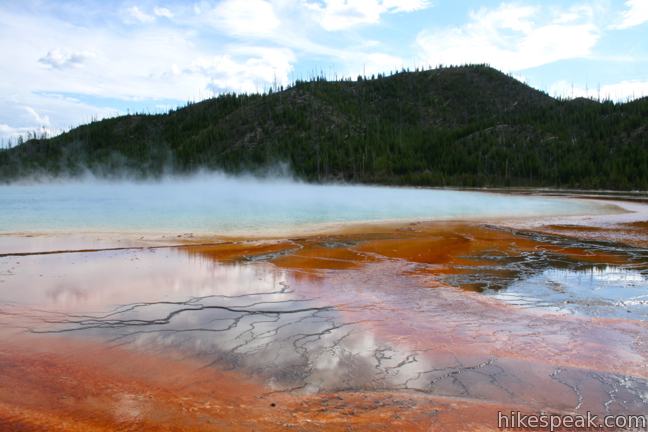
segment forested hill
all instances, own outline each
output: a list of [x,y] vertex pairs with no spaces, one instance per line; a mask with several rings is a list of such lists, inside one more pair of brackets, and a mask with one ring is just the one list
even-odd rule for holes
[[620,104],[582,99],[559,101],[487,66],[478,65],[409,72],[354,81],[315,80],[263,95],[225,95],[198,103],[161,115],[128,115],[87,124],[50,139],[34,139],[0,153],[0,180],[10,180],[29,175],[74,175],[89,171],[101,176],[122,175],[155,176],[168,172],[188,173],[201,168],[240,172],[287,163],[295,175],[311,181],[340,180],[392,184],[463,186],[542,186],[579,188],[648,189],[648,98]]

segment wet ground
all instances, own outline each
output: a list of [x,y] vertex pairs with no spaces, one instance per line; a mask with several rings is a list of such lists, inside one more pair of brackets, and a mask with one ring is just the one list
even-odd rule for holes
[[[133,239],[116,244],[112,239],[80,247],[84,239],[4,237],[0,268],[0,430],[497,430],[497,411],[617,414],[648,413],[648,228],[642,220],[601,226],[553,222],[541,225],[442,222],[341,228],[335,232],[265,240],[166,238],[150,242]],[[33,245],[19,253],[10,252],[17,245]]]

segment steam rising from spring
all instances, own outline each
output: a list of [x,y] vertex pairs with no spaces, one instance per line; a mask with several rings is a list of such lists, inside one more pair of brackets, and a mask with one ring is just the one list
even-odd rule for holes
[[90,177],[80,180],[60,180],[55,182],[26,183],[0,186],[0,232],[61,230],[66,231],[132,231],[227,234],[247,234],[275,230],[288,231],[327,224],[372,221],[407,220],[480,219],[488,217],[592,213],[592,204],[557,198],[515,196],[500,194],[432,189],[383,187],[342,184],[315,185],[294,180],[284,169],[258,176],[246,175],[232,176],[221,173],[203,173],[185,177],[165,177],[157,181],[101,180]]

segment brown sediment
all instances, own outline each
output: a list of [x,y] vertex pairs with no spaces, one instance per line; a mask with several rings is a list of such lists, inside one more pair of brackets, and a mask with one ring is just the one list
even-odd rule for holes
[[[510,388],[503,389],[491,384],[494,376],[471,374],[475,391],[468,396],[451,398],[392,388],[349,388],[340,391],[324,390],[320,393],[279,392],[265,380],[242,370],[223,370],[217,361],[208,367],[197,358],[170,355],[170,349],[156,352],[114,347],[101,342],[60,336],[15,336],[0,343],[0,429],[86,431],[129,430],[406,430],[496,430],[497,410],[536,410],[558,399],[566,412],[575,406],[580,393],[559,377],[566,368],[573,368],[568,378],[585,384],[592,396],[588,402],[597,409],[609,402],[589,374],[604,373],[648,379],[648,324],[642,321],[574,317],[521,309],[470,291],[481,290],[474,278],[452,285],[445,276],[485,276],[512,280],[517,277],[518,268],[498,268],[492,263],[522,260],[530,254],[541,252],[547,268],[561,263],[646,266],[625,249],[589,247],[587,240],[612,241],[627,232],[640,239],[646,234],[646,222],[636,222],[607,228],[553,224],[525,231],[468,223],[417,223],[343,228],[339,232],[269,240],[239,240],[215,244],[186,244],[177,248],[193,258],[209,259],[209,264],[265,261],[265,266],[280,270],[293,291],[305,299],[322,298],[335,307],[345,320],[371,332],[371,338],[405,347],[415,354],[416,362],[429,362],[432,376],[435,369],[445,369],[450,379],[437,384],[441,392],[455,390],[449,382],[455,372],[485,367],[501,368]],[[422,290],[431,297],[401,295]]]
[[246,241],[230,242],[219,244],[204,244],[183,246],[183,249],[188,253],[194,255],[199,255],[213,259],[217,261],[233,261],[245,259],[251,259],[262,256],[272,256],[290,251],[299,246],[288,240],[272,240],[270,241]]
[[292,429],[308,431],[389,430],[495,430],[496,411],[502,407],[487,403],[427,396],[409,392],[341,392],[332,394],[294,395],[273,392],[255,381],[236,372],[226,372],[213,368],[204,368],[200,363],[187,359],[179,361],[157,355],[112,347],[86,340],[77,342],[66,337],[4,343],[0,355],[0,428],[4,431],[70,431],[97,432],[121,430],[144,431],[201,431],[214,430],[243,431],[258,430],[277,431]]
[[[641,322],[625,323],[621,320],[597,320],[586,323],[588,337],[581,336],[580,342],[589,348],[562,347],[550,340],[563,334],[574,337],[584,331],[582,319],[556,315],[538,316],[513,308],[509,305],[482,296],[458,293],[436,277],[451,274],[479,274],[484,266],[492,264],[492,258],[515,259],[527,253],[542,251],[553,253],[557,262],[565,258],[576,263],[622,265],[631,263],[630,257],[621,251],[614,253],[588,248],[586,244],[577,246],[555,244],[515,231],[490,226],[459,223],[416,223],[397,227],[355,227],[337,235],[317,235],[291,240],[299,246],[276,258],[268,258],[275,266],[291,270],[357,270],[350,273],[316,273],[322,283],[300,288],[302,295],[328,298],[335,303],[345,304],[349,300],[346,295],[337,295],[335,288],[345,283],[355,287],[361,286],[353,279],[340,279],[356,275],[359,279],[370,282],[373,289],[359,289],[354,295],[360,299],[367,294],[366,304],[373,302],[376,289],[397,291],[399,286],[406,286],[408,278],[413,278],[415,284],[442,289],[437,300],[444,299],[443,306],[434,311],[385,306],[391,319],[387,323],[365,324],[387,339],[405,341],[415,348],[425,349],[417,344],[421,341],[442,351],[450,350],[456,354],[469,355],[477,353],[532,361],[538,355],[545,356],[547,362],[559,366],[584,367],[602,371],[633,374],[648,377],[648,372],[640,361],[620,362],[619,345],[599,343],[609,337],[614,338],[628,332],[633,335],[626,340],[631,345],[633,337],[640,337],[647,327]],[[461,331],[471,324],[466,316],[456,323],[456,309],[471,312],[475,324],[481,327],[481,331]],[[516,269],[489,270],[491,275],[514,280]],[[370,321],[378,316],[369,308],[367,314],[354,309],[352,315]],[[469,291],[481,291],[480,285],[467,282],[459,287]],[[387,267],[388,260],[424,265]],[[502,338],[492,337],[499,332],[521,336]],[[529,333],[529,325],[542,327],[543,331]],[[438,333],[444,326],[450,329],[447,335]],[[301,271],[295,277],[307,277]],[[393,271],[393,278],[386,277]]]
[[[87,341],[81,342],[63,338],[37,339],[29,338],[24,341],[11,344],[3,343],[0,353],[0,425],[4,424],[16,430],[68,430],[73,431],[136,430],[204,430],[211,420],[217,421],[222,418],[240,419],[240,422],[229,422],[233,430],[248,430],[256,428],[265,415],[270,414],[270,408],[256,402],[254,398],[264,392],[261,386],[235,373],[227,373],[212,369],[201,369],[199,364],[190,361],[176,362],[158,356],[113,348]],[[249,416],[247,406],[253,406],[257,414],[255,418]],[[211,413],[211,417],[202,414]]]
[[487,251],[521,251],[530,249],[534,243],[524,239],[518,238],[505,231],[490,230],[482,226],[459,224],[421,224],[415,230],[388,239],[370,240],[358,246],[358,250],[381,255],[389,258],[402,259],[412,262],[428,264],[456,264],[473,265],[481,263],[473,258]]
[[[618,264],[628,261],[622,255],[592,250],[585,247],[572,247],[557,245],[521,236],[509,230],[493,229],[489,226],[460,223],[419,223],[390,231],[386,229],[371,232],[353,231],[335,237],[336,241],[343,246],[336,249],[312,248],[298,251],[294,254],[287,254],[272,262],[280,266],[296,263],[293,267],[318,268],[318,261],[325,257],[339,258],[349,264],[349,268],[359,263],[374,262],[380,258],[399,259],[415,263],[429,264],[441,266],[431,270],[427,267],[424,272],[441,273],[453,271],[443,265],[479,266],[488,263],[490,253],[518,256],[526,252],[544,250],[587,262]],[[314,243],[327,241],[328,237],[317,236],[309,242]],[[344,268],[346,267],[324,266],[321,268]]]
[[308,422],[314,430],[347,431],[351,430],[366,431],[392,430],[441,432],[450,431],[497,431],[497,411],[505,412],[519,409],[514,406],[500,406],[483,402],[446,398],[425,396],[401,392],[346,392],[305,398],[291,405],[291,410],[294,416]]
[[[635,340],[642,346],[648,336],[648,327],[642,322],[607,319],[588,320],[561,315],[542,315],[513,308],[509,305],[475,294],[459,293],[433,276],[453,273],[480,273],[482,266],[490,264],[493,254],[514,258],[528,252],[546,251],[554,253],[558,262],[563,258],[579,263],[607,265],[633,264],[631,257],[622,252],[612,253],[589,249],[584,245],[578,247],[556,245],[526,236],[521,237],[514,232],[480,225],[420,223],[405,231],[373,233],[364,238],[364,234],[353,233],[337,238],[340,243],[348,241],[350,251],[366,254],[374,260],[357,272],[359,280],[370,280],[374,288],[393,291],[406,284],[405,279],[398,279],[398,275],[406,277],[424,277],[416,281],[431,287],[442,288],[437,299],[443,298],[446,304],[435,311],[425,310],[418,311],[414,304],[409,308],[395,308],[385,305],[390,321],[367,325],[388,340],[406,341],[414,349],[428,349],[434,345],[438,352],[449,352],[463,356],[479,353],[499,357],[532,361],[539,356],[548,364],[569,367],[580,367],[616,373],[629,373],[648,378],[648,373],[644,361],[648,355],[645,347],[636,351],[632,346]],[[395,267],[396,280],[386,277],[390,270],[379,257],[411,263],[425,264],[425,267]],[[513,279],[515,270],[494,270],[492,274]],[[575,339],[577,346],[561,346],[559,340],[564,336]],[[303,267],[316,266],[317,258],[310,262],[302,255],[299,262]],[[353,310],[354,317],[362,316],[370,321],[377,316],[372,312],[366,314]],[[368,304],[375,294],[367,290],[359,290],[354,294],[359,298],[368,293]],[[272,262],[280,266],[294,258],[290,254]],[[470,291],[481,291],[475,284],[467,284],[460,287]],[[340,279],[333,279],[328,286],[341,286]],[[353,287],[360,284],[352,279],[347,283]],[[497,333],[507,334],[506,338],[492,337]],[[457,311],[463,311],[463,321],[457,317]],[[473,324],[481,330],[467,330]],[[437,333],[445,328],[447,333]]]
[[263,257],[280,267],[294,269],[345,269],[356,268],[363,264],[387,258],[399,259],[426,264],[453,264],[472,265],[481,264],[478,260],[466,258],[468,255],[475,256],[490,250],[513,250],[517,252],[530,250],[539,244],[504,231],[489,229],[483,226],[460,223],[416,223],[404,226],[358,227],[350,228],[337,235],[313,235],[288,241],[261,241],[230,243],[223,245],[212,245],[186,246],[185,250],[192,254],[198,254],[219,261],[247,259],[257,257]]
[[509,371],[514,375],[524,376],[523,370],[530,365],[540,368],[572,368],[640,377],[648,380],[648,369],[646,361],[648,357],[648,325],[642,322],[613,319],[600,319],[590,320],[555,314],[541,314],[515,308],[509,305],[486,298],[476,293],[458,293],[444,288],[436,291],[440,298],[435,308],[422,310],[390,309],[386,312],[389,316],[389,322],[367,322],[376,335],[387,340],[397,340],[404,343],[414,351],[419,350],[422,358],[427,358],[434,364],[451,364],[458,359],[464,364],[472,358],[499,359],[501,363],[512,361]]
[[534,228],[537,232],[562,236],[577,239],[589,241],[618,243],[624,245],[636,247],[648,247],[648,227],[646,222],[631,222],[629,223],[621,223],[608,226],[568,225],[561,225],[549,224]]
[[632,228],[641,229],[641,230],[648,229],[648,221],[636,221],[638,222],[633,222],[625,224],[623,224]]
[[304,247],[292,254],[288,254],[277,258],[271,261],[276,265],[283,268],[298,269],[348,269],[357,268],[363,264],[377,261],[377,259],[371,256],[349,249],[344,243],[340,246],[334,243],[329,246],[325,246],[326,242],[304,242]]
[[306,239],[255,241],[242,241],[223,244],[209,244],[184,246],[183,249],[192,255],[198,255],[219,261],[261,260],[270,261],[281,267],[306,270],[317,269],[343,269],[356,267],[362,263],[372,261],[370,257],[336,245],[329,245],[324,238],[314,237]]
[[564,231],[583,231],[581,232],[598,231],[596,232],[606,231],[606,229],[602,227],[596,227],[583,225],[565,224],[549,224],[544,226],[547,230]]
[[604,264],[619,265],[628,263],[628,258],[621,253],[615,254],[589,250],[585,248],[568,247],[552,245],[543,245],[541,248],[548,251],[571,258],[575,260],[596,264]]

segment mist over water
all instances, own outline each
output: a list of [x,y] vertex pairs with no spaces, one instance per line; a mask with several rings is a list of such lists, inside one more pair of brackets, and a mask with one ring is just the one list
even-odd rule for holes
[[109,181],[93,179],[47,183],[0,185],[0,232],[64,230],[81,231],[139,231],[241,234],[277,229],[284,230],[303,228],[325,223],[419,219],[429,220],[474,218],[503,216],[508,217],[542,215],[592,213],[594,204],[557,198],[515,196],[500,194],[447,190],[366,186],[339,184],[316,185],[299,182],[286,177],[260,178],[249,176],[230,176],[212,173],[179,178],[169,177],[159,181]]

